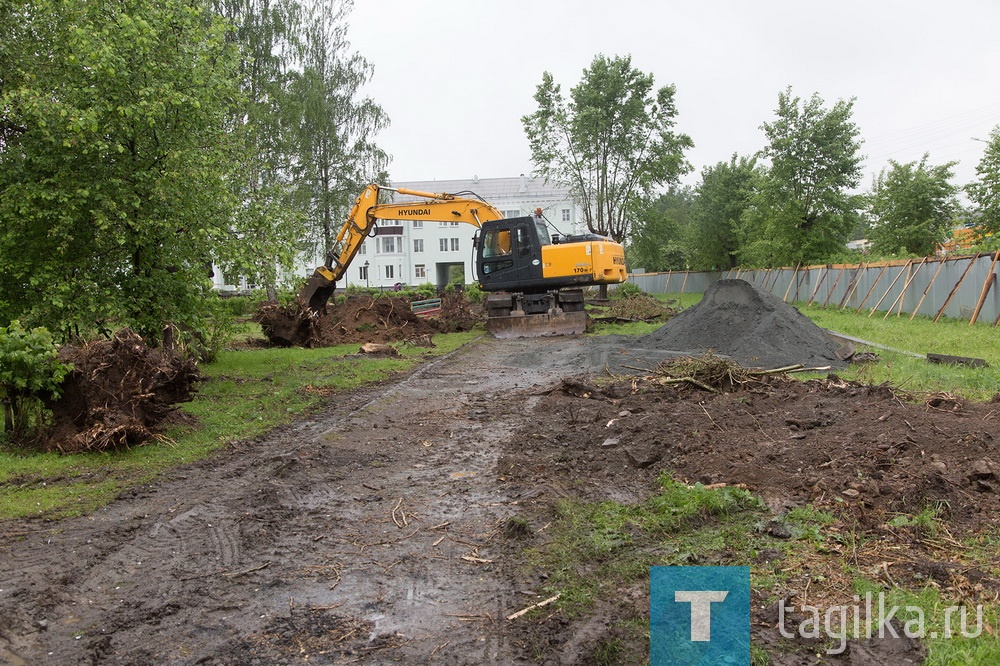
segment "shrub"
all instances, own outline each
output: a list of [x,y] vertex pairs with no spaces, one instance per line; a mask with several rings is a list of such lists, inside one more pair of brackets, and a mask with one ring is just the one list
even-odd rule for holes
[[620,299],[629,298],[646,294],[643,290],[635,284],[630,282],[626,282],[618,285],[610,294],[610,298],[615,299]]
[[41,426],[42,410],[42,399],[46,397],[58,397],[60,384],[73,366],[57,361],[58,349],[49,331],[44,328],[24,329],[16,319],[6,328],[0,327],[0,394],[4,407],[4,430],[15,439],[23,438],[33,427]]
[[474,283],[466,286],[465,293],[467,300],[472,303],[482,303],[484,295],[478,284]]

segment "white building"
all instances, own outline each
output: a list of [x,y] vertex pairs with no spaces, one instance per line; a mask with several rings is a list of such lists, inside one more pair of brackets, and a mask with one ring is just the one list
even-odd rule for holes
[[[396,284],[415,285],[431,283],[441,289],[451,281],[473,283],[475,258],[472,243],[476,228],[472,225],[456,222],[433,222],[418,220],[380,221],[376,236],[367,239],[347,272],[346,284],[357,286],[391,287]],[[502,212],[505,217],[531,216],[538,207],[554,228],[553,233],[569,234],[578,233],[578,223],[582,221],[582,212],[572,199],[568,188],[554,185],[539,177],[522,175],[514,178],[503,178],[396,182],[389,186],[433,193],[448,193],[463,196],[477,195]],[[393,202],[421,200],[417,197],[397,194]],[[460,271],[464,279],[452,280],[452,270]]]

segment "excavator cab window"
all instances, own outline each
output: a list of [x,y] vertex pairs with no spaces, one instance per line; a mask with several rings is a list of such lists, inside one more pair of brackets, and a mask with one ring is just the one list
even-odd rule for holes
[[511,233],[510,229],[494,229],[486,232],[483,242],[483,258],[492,258],[510,255],[512,246],[511,239]]
[[521,257],[528,257],[531,253],[532,250],[527,227],[525,224],[520,224],[516,227],[518,255]]
[[541,246],[553,244],[547,225],[546,225],[544,220],[537,218],[535,223],[540,244]]

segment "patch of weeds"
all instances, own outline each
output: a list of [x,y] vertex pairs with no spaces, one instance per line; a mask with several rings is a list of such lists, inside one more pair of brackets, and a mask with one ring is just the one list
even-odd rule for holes
[[942,526],[942,520],[946,515],[950,507],[946,501],[939,501],[926,507],[916,514],[898,514],[887,522],[891,527],[904,527],[912,529],[916,537],[920,539],[937,536]]
[[767,651],[759,646],[751,644],[750,651],[750,666],[769,666],[771,662],[770,657]]

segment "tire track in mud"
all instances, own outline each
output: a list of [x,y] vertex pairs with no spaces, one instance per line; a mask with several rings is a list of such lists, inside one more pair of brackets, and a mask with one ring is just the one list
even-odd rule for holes
[[505,647],[495,624],[523,600],[510,597],[492,541],[513,509],[494,479],[499,443],[532,414],[534,398],[516,391],[553,380],[568,364],[525,364],[524,357],[556,352],[571,360],[573,340],[500,341],[486,338],[422,367],[402,381],[341,396],[326,412],[253,441],[238,443],[208,460],[173,470],[153,486],[140,488],[92,515],[51,524],[23,521],[13,525],[26,536],[0,544],[0,663],[198,664],[427,662],[462,664],[505,662]]

